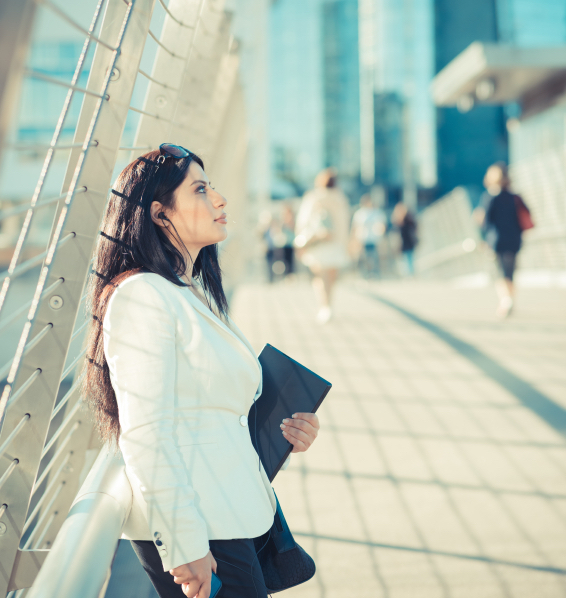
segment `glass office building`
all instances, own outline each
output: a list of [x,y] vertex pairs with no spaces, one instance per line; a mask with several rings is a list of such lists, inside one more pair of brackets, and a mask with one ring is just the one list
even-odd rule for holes
[[497,0],[497,8],[499,35],[500,42],[527,47],[541,47],[566,44],[566,2],[559,0]]
[[[436,72],[440,70],[474,41],[508,44],[523,47],[539,47],[563,45],[566,41],[566,2],[562,0],[463,0],[456,3],[449,0],[435,0],[436,17],[435,32],[436,58]],[[438,108],[438,151],[439,193],[443,194],[458,185],[466,185],[472,189],[481,190],[483,177],[488,166],[496,160],[508,160],[508,137],[506,127],[507,118],[516,114],[517,106],[477,106],[463,115],[455,108]],[[514,130],[510,140],[511,159],[536,151],[535,147],[545,143],[540,137],[543,133],[528,133],[526,122],[522,134],[530,141],[518,142],[519,132]],[[556,137],[549,126],[547,136]]]
[[[499,14],[499,24],[502,42],[525,47],[553,47],[566,45],[566,2],[562,0],[546,0],[542,3],[535,0],[498,0]],[[511,122],[509,143],[510,161],[515,163],[527,161],[539,158],[555,151],[562,151],[566,143],[566,107],[563,102],[559,102],[554,106],[544,105],[543,93],[540,98],[543,108],[538,114],[530,114],[527,118]]]
[[325,162],[327,166],[334,166],[338,171],[344,183],[352,187],[357,184],[360,171],[360,108],[359,85],[358,24],[358,0],[338,0],[331,2],[327,2],[322,5],[323,56],[324,138]]
[[325,166],[324,143],[323,49],[320,0],[276,0],[270,7],[268,44],[269,80],[268,105],[269,113],[269,141],[271,156],[271,192],[274,197],[296,196],[312,185],[315,174]]
[[271,159],[271,189],[274,197],[299,195],[312,186],[314,177],[323,167],[330,166],[337,168],[344,185],[352,191],[357,185],[360,167],[358,29],[357,0],[277,0],[271,5],[269,36],[269,128]]
[[[403,104],[402,126],[403,130],[403,177],[407,183],[426,188],[435,186],[437,181],[436,164],[435,112],[429,89],[430,82],[434,73],[434,6],[432,0],[375,0],[374,10],[375,28],[374,38],[375,42],[375,91],[377,95],[376,111],[383,112],[383,103],[389,98],[393,103],[388,114],[397,114],[397,105],[400,100]],[[383,171],[383,164],[376,164],[376,175]],[[376,127],[378,131],[385,126],[376,119]]]
[[[439,188],[437,194],[442,195],[461,185],[469,188],[477,201],[482,190],[482,182],[487,166],[499,160],[507,160],[507,136],[504,111],[501,106],[478,106],[463,114],[456,108],[437,108],[437,136]],[[436,69],[437,73],[474,41],[495,43],[498,39],[497,13],[495,0],[462,0],[456,3],[451,0],[435,0],[436,16],[435,31]]]
[[[282,196],[296,193],[301,186],[309,186],[318,169],[330,165],[337,167],[346,185],[354,191],[360,178],[361,144],[360,133],[369,126],[375,132],[370,134],[370,143],[375,143],[375,167],[370,180],[378,184],[401,186],[408,177],[416,187],[433,187],[436,183],[435,112],[428,89],[433,73],[433,0],[365,0],[363,8],[371,14],[371,40],[362,39],[359,34],[362,28],[367,32],[367,23],[359,23],[359,0],[276,0],[270,8],[269,55],[269,99],[273,194]],[[362,70],[370,68],[370,83],[365,104],[372,111],[371,118],[360,124],[360,63],[362,50],[364,54]]]

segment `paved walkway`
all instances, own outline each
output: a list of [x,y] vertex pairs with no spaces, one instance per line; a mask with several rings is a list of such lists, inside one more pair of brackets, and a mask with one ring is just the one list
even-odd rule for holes
[[319,572],[311,582],[285,593],[288,598],[358,598],[507,597],[551,598],[566,597],[566,291],[529,289],[522,290],[514,318],[500,323],[494,318],[495,298],[491,289],[458,290],[438,283],[392,282],[357,287],[343,282],[336,292],[336,318],[325,326],[315,325],[313,296],[306,281],[271,286],[251,285],[240,287],[233,301],[233,316],[258,351],[268,341],[333,382],[334,386],[319,413],[323,429],[315,445],[305,455],[294,455],[289,469],[279,475],[274,486],[296,538],[315,558]]

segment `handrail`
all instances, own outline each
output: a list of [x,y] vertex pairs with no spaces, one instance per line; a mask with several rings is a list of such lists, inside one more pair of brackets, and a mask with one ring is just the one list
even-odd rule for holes
[[[26,312],[35,303],[33,298],[27,302],[13,312],[4,320],[0,321],[0,331],[10,325]],[[59,278],[48,287],[44,288],[42,292],[41,297],[42,298],[52,293],[58,286],[64,282],[64,278]]]
[[[54,518],[54,514],[52,509],[58,497],[61,493],[65,484],[64,482],[61,482],[51,498],[48,502],[32,531],[26,541],[23,548],[26,549],[30,548],[34,542],[39,531],[43,528],[44,532],[52,522]],[[42,526],[47,522],[46,527]]]
[[[50,250],[45,250],[39,254],[23,262],[10,271],[11,268],[0,273],[0,277],[14,279],[29,271],[34,267],[42,263],[44,259],[48,256]],[[57,246],[58,248],[75,236],[74,231],[66,235],[57,241]]]
[[8,437],[4,442],[0,448],[0,457],[2,457],[4,453],[9,447],[14,438],[19,434],[26,423],[30,418],[30,414],[25,414],[21,419],[19,423],[15,426],[13,430]]
[[108,94],[103,94],[75,85],[68,83],[35,70],[27,69],[25,73],[27,77],[41,80],[45,82],[64,87],[64,88],[75,91],[101,99],[105,100],[109,99]]
[[0,489],[1,489],[4,483],[10,476],[19,463],[19,459],[13,459],[12,461],[4,473],[0,478]]
[[125,467],[120,454],[116,455],[106,446],[101,452],[81,488],[32,587],[28,593],[26,598],[51,598],[56,595],[60,598],[98,598],[106,580],[123,527],[132,505],[132,490],[125,473]]
[[[22,353],[22,357],[31,351],[44,337],[54,326],[50,323],[49,323],[30,341],[25,345]],[[2,379],[8,375],[13,364],[13,361],[8,361],[0,370],[0,379]]]
[[140,68],[138,71],[140,74],[149,80],[166,89],[168,89],[172,91],[177,92],[179,91],[179,88],[174,88],[167,84],[157,80],[152,77],[147,73]]
[[177,54],[171,50],[159,40],[155,34],[150,29],[148,32],[149,36],[166,52],[173,57],[181,60],[185,60],[187,58]]
[[159,0],[160,5],[161,4],[165,11],[170,17],[174,22],[183,27],[190,29],[194,29],[194,25],[189,25],[176,18],[171,12],[163,0]]
[[79,24],[56,5],[49,0],[40,0],[43,4],[78,31],[80,32],[97,43],[105,47],[111,51],[116,51],[118,48],[109,44],[92,33],[92,31],[83,27]]

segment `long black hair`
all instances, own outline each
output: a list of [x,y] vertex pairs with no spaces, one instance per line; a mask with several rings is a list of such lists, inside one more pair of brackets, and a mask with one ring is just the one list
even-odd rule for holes
[[[186,272],[188,265],[183,254],[172,242],[162,228],[153,222],[150,212],[151,202],[157,201],[174,212],[175,204],[175,191],[186,177],[190,164],[194,161],[204,169],[203,161],[195,153],[183,159],[168,158],[155,170],[156,161],[161,152],[154,150],[133,161],[122,171],[114,185],[105,213],[94,257],[93,272],[88,284],[86,310],[92,314],[93,322],[88,336],[86,357],[83,368],[82,395],[93,411],[100,436],[105,441],[119,439],[118,407],[103,349],[103,337],[102,324],[112,292],[126,278],[140,272],[154,272],[180,287],[189,286],[176,277]],[[227,319],[228,309],[218,257],[218,246],[214,244],[202,248],[193,264],[192,275],[202,286],[210,308],[212,298],[221,318]],[[179,243],[184,246],[172,222],[168,220]]]

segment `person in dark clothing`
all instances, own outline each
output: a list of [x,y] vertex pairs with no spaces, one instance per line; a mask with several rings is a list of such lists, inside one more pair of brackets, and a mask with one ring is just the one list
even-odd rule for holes
[[496,313],[501,317],[507,317],[513,309],[515,291],[513,280],[517,257],[522,241],[522,229],[519,222],[518,211],[518,203],[523,209],[528,210],[521,197],[509,191],[510,183],[506,164],[501,161],[489,167],[484,178],[484,184],[487,190],[484,226],[486,237],[494,250],[502,277],[497,286],[500,302]]
[[281,220],[282,218],[282,232],[285,236],[285,243],[283,247],[283,258],[285,266],[285,277],[295,274],[295,249],[293,243],[295,235],[295,215],[292,208],[289,204],[283,205]]
[[414,250],[418,242],[417,235],[417,223],[415,217],[408,211],[407,207],[402,201],[396,204],[391,217],[392,223],[398,227],[402,242],[401,249],[405,259],[408,275],[414,276]]

